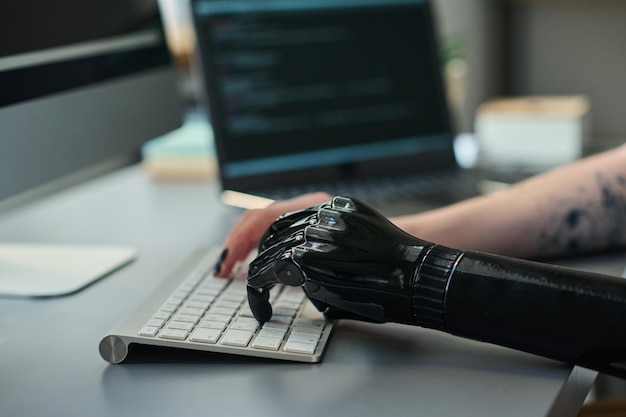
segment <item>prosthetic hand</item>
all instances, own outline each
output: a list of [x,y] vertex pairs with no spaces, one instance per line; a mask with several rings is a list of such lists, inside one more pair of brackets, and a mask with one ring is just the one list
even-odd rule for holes
[[268,299],[270,288],[276,284],[301,286],[313,304],[329,319],[343,318],[379,322],[395,322],[437,329],[460,336],[493,343],[579,365],[626,378],[626,280],[533,262],[476,252],[456,250],[418,239],[403,232],[374,210],[355,199],[337,197],[327,203],[280,217],[267,231],[261,242],[258,257],[249,265],[248,292],[251,309],[260,323],[269,320],[272,312]]

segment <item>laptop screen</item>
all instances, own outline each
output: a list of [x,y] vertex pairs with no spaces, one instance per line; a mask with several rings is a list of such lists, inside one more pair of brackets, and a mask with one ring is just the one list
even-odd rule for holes
[[225,188],[240,189],[273,181],[300,181],[312,175],[330,179],[338,173],[371,173],[397,169],[402,165],[419,169],[421,157],[439,155],[452,162],[452,139],[430,7],[424,0],[196,0],[193,8],[211,121],[215,137],[222,183]]

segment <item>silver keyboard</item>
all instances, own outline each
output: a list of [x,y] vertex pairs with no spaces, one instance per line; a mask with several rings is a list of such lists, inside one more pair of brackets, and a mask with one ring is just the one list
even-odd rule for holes
[[270,298],[273,309],[272,319],[261,326],[254,318],[248,304],[245,278],[241,276],[228,279],[213,277],[212,270],[219,255],[219,250],[199,249],[192,254],[154,293],[140,304],[137,310],[117,324],[100,342],[99,348],[101,356],[108,362],[119,363],[125,360],[133,344],[160,346],[305,362],[320,362],[333,328],[333,323],[326,320],[306,298],[301,288],[283,286],[272,288]]

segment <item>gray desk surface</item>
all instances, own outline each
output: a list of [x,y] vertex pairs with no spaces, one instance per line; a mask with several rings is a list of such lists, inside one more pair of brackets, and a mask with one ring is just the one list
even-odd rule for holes
[[[21,299],[0,299],[0,416],[110,416],[213,415],[217,412],[238,416],[411,415],[438,416],[513,416],[574,415],[589,389],[596,373],[514,351],[418,328],[390,324],[378,325],[344,321],[338,324],[322,364],[315,365],[272,362],[214,355],[149,352],[135,356],[132,363],[111,366],[100,358],[97,348],[99,339],[172,269],[195,246],[217,245],[241,212],[217,203],[217,186],[209,183],[151,183],[136,166],[112,174],[0,216],[0,241],[17,242],[130,244],[139,249],[140,257],[132,264],[76,294],[67,297],[35,300]],[[619,275],[626,262],[626,254],[579,262],[579,266]]]

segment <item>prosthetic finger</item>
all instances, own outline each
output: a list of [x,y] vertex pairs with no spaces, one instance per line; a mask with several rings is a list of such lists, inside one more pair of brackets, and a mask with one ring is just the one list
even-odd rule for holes
[[255,318],[261,323],[268,321],[272,315],[272,309],[269,300],[269,290],[275,284],[282,283],[288,285],[303,285],[305,277],[300,268],[292,259],[290,252],[285,252],[281,257],[272,261],[260,265],[248,276],[248,297],[249,305]]
[[302,243],[304,239],[304,232],[300,230],[294,230],[292,234],[286,234],[283,239],[274,241],[272,245],[264,245],[265,247],[250,264],[249,276],[254,274],[256,269],[260,266],[269,263],[274,262],[282,257],[284,252],[288,251],[293,247]]
[[[342,297],[340,292],[330,290],[313,282],[307,282],[303,287],[306,295],[315,307],[329,320],[342,319],[349,319],[379,323],[385,321],[384,312],[381,305],[365,301],[352,301],[347,297]],[[347,292],[351,292],[351,288],[344,288]]]
[[265,323],[271,319],[273,312],[271,305],[269,301],[270,289],[268,288],[255,288],[247,286],[248,303],[255,319],[260,323]]
[[260,243],[259,251],[263,251],[270,247],[280,244],[291,236],[296,234],[310,224],[315,221],[317,215],[317,211],[306,210],[306,212],[297,212],[284,217],[281,217],[270,226],[264,235]]

